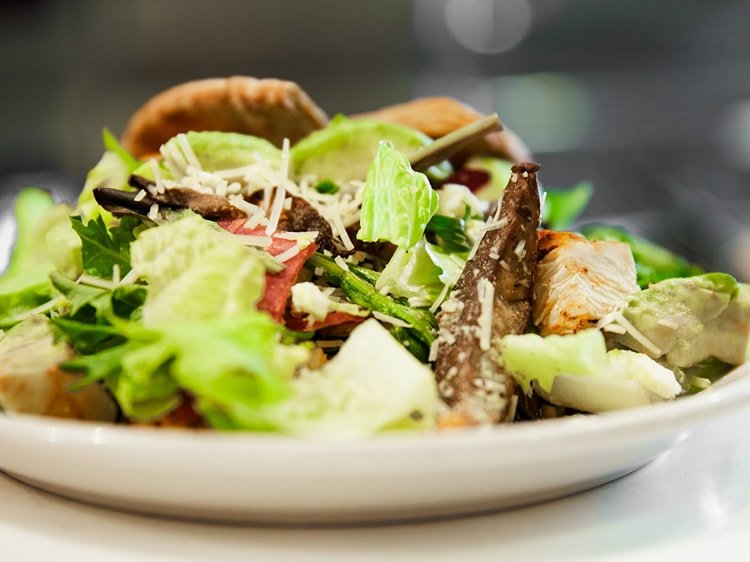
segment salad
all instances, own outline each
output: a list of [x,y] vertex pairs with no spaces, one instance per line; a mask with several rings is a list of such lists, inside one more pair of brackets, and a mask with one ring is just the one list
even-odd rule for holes
[[190,83],[158,95],[133,116],[121,143],[105,129],[103,157],[90,171],[76,204],[57,203],[41,188],[24,188],[14,205],[18,236],[8,267],[0,279],[0,406],[7,414],[26,413],[129,424],[275,432],[294,436],[360,438],[387,431],[430,431],[601,412],[666,401],[703,390],[747,358],[750,335],[750,288],[725,273],[704,271],[665,249],[616,227],[598,224],[568,232],[593,192],[587,183],[563,191],[539,187],[539,165],[530,161],[524,145],[498,122],[445,97],[420,100],[357,116],[328,118],[294,83],[236,78]]

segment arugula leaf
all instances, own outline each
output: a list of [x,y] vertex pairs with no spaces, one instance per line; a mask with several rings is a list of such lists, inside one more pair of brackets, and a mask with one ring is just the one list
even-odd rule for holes
[[471,250],[472,245],[465,233],[465,221],[462,219],[441,215],[434,215],[427,224],[425,231],[426,236],[429,241],[440,246],[450,253],[458,253],[467,252]]
[[123,217],[118,225],[108,230],[103,217],[100,215],[84,224],[82,217],[76,216],[70,217],[72,227],[81,239],[82,243],[82,256],[83,266],[86,273],[102,278],[111,279],[115,265],[119,266],[121,275],[125,275],[131,269],[130,262],[130,243],[134,241],[136,237],[134,229],[142,224],[139,218],[133,217]]

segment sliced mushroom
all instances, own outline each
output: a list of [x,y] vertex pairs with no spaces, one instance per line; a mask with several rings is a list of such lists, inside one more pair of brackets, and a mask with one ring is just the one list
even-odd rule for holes
[[131,186],[144,190],[148,194],[139,198],[137,192],[129,192],[121,190],[106,188],[98,188],[94,190],[94,196],[97,202],[107,210],[117,216],[128,214],[147,215],[153,204],[176,209],[190,209],[207,219],[216,221],[236,219],[245,216],[244,212],[232,205],[227,198],[216,195],[203,193],[187,188],[171,188],[158,193],[153,182],[140,176],[132,175],[129,181]]
[[490,225],[477,245],[475,254],[467,263],[449,299],[443,304],[438,318],[439,326],[435,373],[442,399],[469,424],[508,422],[513,420],[517,399],[515,395],[516,385],[511,375],[503,371],[496,360],[493,342],[502,336],[524,332],[530,321],[533,281],[537,257],[537,230],[540,219],[540,202],[536,176],[539,166],[530,162],[514,165],[511,178],[504,192],[499,215]]

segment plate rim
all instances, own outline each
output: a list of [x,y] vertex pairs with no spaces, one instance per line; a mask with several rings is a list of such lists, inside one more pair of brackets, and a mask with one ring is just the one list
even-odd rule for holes
[[448,431],[409,431],[385,433],[366,438],[298,437],[278,434],[247,431],[192,430],[183,428],[133,427],[115,424],[13,413],[0,413],[0,433],[30,436],[36,441],[105,447],[131,448],[168,446],[175,447],[206,445],[224,448],[251,447],[255,450],[302,453],[306,451],[358,451],[391,449],[410,450],[417,444],[420,450],[472,447],[479,443],[515,446],[564,438],[570,440],[587,437],[627,435],[635,429],[647,428],[659,432],[669,431],[672,427],[687,428],[697,426],[713,418],[724,417],[750,406],[750,361],[735,368],[714,386],[694,395],[685,396],[672,401],[603,413],[501,425],[474,427]]

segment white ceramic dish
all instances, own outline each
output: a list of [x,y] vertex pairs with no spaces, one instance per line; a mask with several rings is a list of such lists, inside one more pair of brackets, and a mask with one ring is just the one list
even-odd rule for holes
[[0,467],[21,480],[62,495],[115,508],[179,517],[271,523],[318,524],[388,521],[465,514],[515,506],[558,497],[605,483],[640,467],[684,437],[695,427],[750,405],[750,364],[733,371],[722,383],[702,393],[672,402],[598,416],[587,416],[428,435],[392,435],[367,441],[347,442],[301,441],[274,436],[118,427],[23,416],[0,416]]

